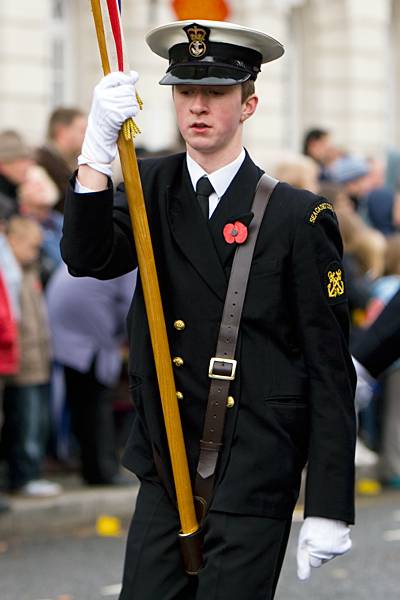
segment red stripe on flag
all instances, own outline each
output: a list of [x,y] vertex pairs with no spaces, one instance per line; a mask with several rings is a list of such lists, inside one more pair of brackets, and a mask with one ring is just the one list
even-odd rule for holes
[[119,70],[123,71],[124,67],[123,62],[123,55],[122,38],[120,25],[119,10],[116,0],[107,0],[107,3],[111,26],[115,43],[117,55],[118,65]]

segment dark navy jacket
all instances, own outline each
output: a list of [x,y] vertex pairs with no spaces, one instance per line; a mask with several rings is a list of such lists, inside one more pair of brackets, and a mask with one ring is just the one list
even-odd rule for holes
[[[333,209],[324,199],[279,182],[267,209],[256,245],[244,307],[237,352],[238,374],[231,390],[236,405],[227,411],[223,454],[218,467],[218,482],[212,507],[216,510],[284,518],[290,517],[298,495],[302,469],[308,460],[308,470],[305,514],[353,522],[355,420],[353,399],[355,376],[348,350],[348,314],[341,262],[342,245]],[[145,160],[139,165],[151,231],[172,357],[180,356],[185,364],[174,367],[176,387],[183,395],[180,408],[191,473],[195,471],[209,385],[208,366],[214,353],[235,245],[226,244],[222,231],[226,223],[238,220],[251,224],[250,209],[257,182],[263,172],[247,157],[208,223],[204,221],[191,184],[184,153],[164,158]],[[70,189],[66,201],[62,254],[72,273],[103,278],[116,277],[136,267],[136,256],[123,188],[114,200],[111,186],[101,193],[78,195]],[[128,321],[131,344],[130,375],[136,418],[125,455],[124,464],[141,477],[154,477],[153,451],[162,457],[168,471],[168,457],[141,287],[138,283]],[[181,331],[173,326],[178,319],[186,324]]]

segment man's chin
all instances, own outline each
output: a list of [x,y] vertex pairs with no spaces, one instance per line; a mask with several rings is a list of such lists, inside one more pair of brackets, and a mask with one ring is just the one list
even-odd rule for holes
[[187,140],[187,145],[191,147],[194,150],[198,152],[205,153],[209,154],[217,150],[215,143],[211,142],[210,140],[202,139],[189,139],[191,140]]

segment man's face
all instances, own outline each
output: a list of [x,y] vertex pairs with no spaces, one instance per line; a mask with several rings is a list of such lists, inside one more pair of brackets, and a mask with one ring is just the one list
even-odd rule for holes
[[60,125],[57,138],[61,150],[71,157],[75,157],[79,155],[82,146],[87,124],[86,117],[77,115],[69,125]]
[[32,231],[28,231],[25,236],[18,232],[12,233],[9,234],[8,240],[17,261],[22,267],[27,267],[33,264],[39,258],[40,248],[42,240],[40,233]]
[[202,154],[212,154],[236,145],[241,139],[241,127],[245,112],[245,104],[242,104],[241,85],[227,86],[201,86],[180,84],[174,86],[173,95],[179,130],[188,147]]
[[331,162],[333,155],[334,147],[330,135],[326,134],[318,139],[314,140],[310,143],[309,149],[309,153],[314,159],[323,164],[327,165]]

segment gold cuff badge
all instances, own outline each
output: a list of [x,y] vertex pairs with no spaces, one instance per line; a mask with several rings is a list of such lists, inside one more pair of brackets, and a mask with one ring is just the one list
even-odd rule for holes
[[344,294],[344,282],[342,279],[342,271],[343,270],[339,269],[335,271],[330,271],[327,273],[329,281],[327,285],[328,296],[331,298],[335,298]]

